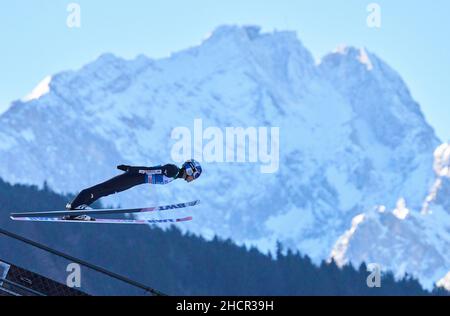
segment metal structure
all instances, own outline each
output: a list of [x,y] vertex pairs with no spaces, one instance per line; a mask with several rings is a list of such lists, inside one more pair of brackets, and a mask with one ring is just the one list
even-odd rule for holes
[[[50,295],[88,295],[79,291],[70,288],[57,282],[7,263],[0,261],[0,295],[37,295],[41,296]],[[161,296],[167,295],[150,287],[101,267],[74,257],[47,246],[0,228],[0,234],[19,241],[28,245],[81,265],[107,276],[143,290],[145,294]]]
[[0,260],[0,296],[85,296],[87,294],[40,275]]

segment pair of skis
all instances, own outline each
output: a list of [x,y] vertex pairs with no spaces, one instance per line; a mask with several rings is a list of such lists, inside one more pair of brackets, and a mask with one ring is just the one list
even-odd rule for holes
[[174,223],[184,222],[192,220],[192,217],[165,219],[140,220],[124,219],[111,219],[95,218],[95,220],[90,221],[63,219],[63,217],[68,215],[72,216],[87,215],[91,216],[98,215],[125,214],[147,213],[156,212],[175,210],[197,205],[201,202],[198,200],[191,202],[143,208],[125,209],[102,209],[84,210],[62,211],[15,213],[10,214],[10,219],[17,221],[49,222],[81,223],[115,224],[151,224]]

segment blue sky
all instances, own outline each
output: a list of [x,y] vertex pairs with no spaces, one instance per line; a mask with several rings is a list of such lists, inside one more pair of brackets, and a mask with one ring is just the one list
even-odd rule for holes
[[[318,59],[341,44],[364,47],[380,56],[402,75],[416,100],[421,104],[423,112],[442,140],[450,140],[450,42],[447,35],[450,30],[450,0],[422,0],[317,0],[313,1],[289,0],[116,0],[82,0],[74,1],[52,0],[11,0],[0,2],[0,112],[7,108],[11,101],[25,96],[46,76],[64,70],[78,68],[105,52],[110,52],[126,58],[132,58],[142,53],[155,58],[166,56],[175,51],[199,44],[206,35],[221,24],[256,24],[262,26],[263,30],[296,30],[300,39]],[[367,28],[367,4],[377,2],[381,7],[381,29]],[[66,21],[68,14],[67,7],[73,1],[81,6],[81,28],[67,28]]]

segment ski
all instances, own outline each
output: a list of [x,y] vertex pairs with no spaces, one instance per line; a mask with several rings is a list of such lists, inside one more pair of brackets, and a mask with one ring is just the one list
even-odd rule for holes
[[53,222],[72,223],[76,223],[107,224],[155,224],[176,223],[190,221],[192,220],[192,217],[178,218],[174,219],[148,220],[139,220],[117,219],[95,219],[94,221],[72,220],[65,220],[61,218],[53,217],[12,217],[11,215],[11,219],[17,221],[45,222]]
[[143,208],[125,209],[103,209],[81,210],[52,211],[46,212],[39,212],[17,213],[11,213],[10,216],[16,219],[19,218],[39,218],[56,217],[54,218],[62,217],[68,215],[72,215],[76,216],[81,215],[95,215],[118,214],[140,213],[175,210],[188,207],[198,205],[200,202],[200,200],[190,202],[160,206]]

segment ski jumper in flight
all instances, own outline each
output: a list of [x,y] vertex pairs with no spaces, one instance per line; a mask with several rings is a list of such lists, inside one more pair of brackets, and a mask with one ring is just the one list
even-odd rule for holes
[[[176,179],[183,179],[189,183],[201,176],[202,170],[201,165],[196,161],[192,159],[187,161],[179,169],[176,165],[168,164],[163,166],[147,167],[139,167],[123,165],[117,166],[118,169],[124,171],[124,173],[108,180],[104,182],[83,190],[76,196],[72,202],[66,205],[66,209],[71,210],[83,210],[89,207],[94,202],[102,197],[106,196],[127,190],[135,186],[143,184],[167,184]],[[67,216],[66,219],[86,220],[90,220],[89,216],[84,215],[78,216]]]

